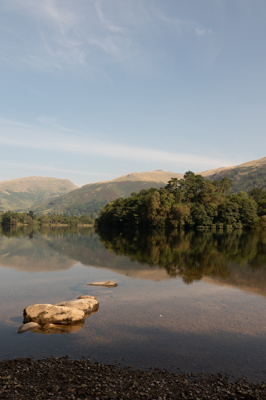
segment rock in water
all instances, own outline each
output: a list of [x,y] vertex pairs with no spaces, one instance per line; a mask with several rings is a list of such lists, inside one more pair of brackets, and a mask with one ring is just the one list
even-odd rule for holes
[[34,322],[29,322],[25,324],[24,324],[18,329],[17,333],[21,333],[20,334],[25,332],[30,331],[35,328],[40,327],[40,325],[38,323]]
[[118,285],[115,282],[111,281],[106,281],[102,282],[96,282],[88,284],[87,285],[99,286],[108,287],[115,287]]
[[77,298],[79,299],[96,299],[96,297],[95,296],[87,295],[82,295]]
[[59,324],[66,325],[75,323],[84,320],[86,314],[81,310],[76,308],[72,308],[64,306],[56,306],[48,304],[35,304],[37,305],[32,305],[25,308],[23,312],[24,318],[24,324],[30,322],[36,322],[41,325],[48,324]]
[[68,301],[62,302],[55,305],[58,306],[68,307],[81,310],[86,313],[91,311],[95,308],[98,308],[99,304],[97,300],[96,299],[92,299],[86,298],[88,299],[76,299]]

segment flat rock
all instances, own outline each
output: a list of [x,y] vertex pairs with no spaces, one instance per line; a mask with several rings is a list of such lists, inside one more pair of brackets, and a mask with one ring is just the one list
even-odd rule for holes
[[76,299],[59,303],[55,305],[58,306],[67,307],[76,309],[81,310],[86,313],[89,312],[95,308],[98,308],[99,304],[97,300],[95,299],[88,298],[84,299]]
[[115,282],[111,281],[105,281],[101,282],[96,282],[88,284],[87,285],[99,286],[108,287],[115,287],[118,285]]
[[85,317],[85,313],[80,309],[63,306],[52,305],[48,304],[35,304],[37,305],[32,305],[25,308],[23,312],[24,318],[24,323],[32,322],[36,322],[41,325],[50,324],[58,324],[67,325],[82,321]]
[[34,322],[29,322],[25,324],[21,325],[17,332],[18,333],[20,334],[25,332],[30,331],[35,328],[41,326],[38,323]]
[[95,296],[87,295],[82,295],[77,298],[79,299],[96,299],[96,297]]

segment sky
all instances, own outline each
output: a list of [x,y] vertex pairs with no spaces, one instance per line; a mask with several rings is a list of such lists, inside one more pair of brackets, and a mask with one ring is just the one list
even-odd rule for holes
[[41,0],[0,0],[0,181],[30,176],[46,176],[69,179],[78,186],[89,183],[108,180],[133,172],[152,171],[158,169],[180,173],[190,170],[198,172],[223,166],[236,165],[266,156],[266,23],[266,0]]

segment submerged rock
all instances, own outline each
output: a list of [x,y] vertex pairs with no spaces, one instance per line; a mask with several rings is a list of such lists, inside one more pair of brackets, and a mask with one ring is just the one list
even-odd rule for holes
[[77,298],[79,299],[96,299],[96,297],[95,296],[87,295],[82,295]]
[[27,323],[26,323],[20,326],[20,327],[17,332],[17,333],[21,333],[20,334],[25,332],[30,331],[35,328],[40,327],[40,325],[38,323],[34,322],[29,322]]
[[108,287],[115,287],[118,285],[115,282],[111,281],[105,281],[101,282],[96,282],[88,284],[87,285],[99,286]]
[[50,323],[55,324],[59,324],[66,325],[71,324],[82,321],[85,317],[85,313],[81,310],[76,308],[72,308],[64,306],[59,306],[47,304],[35,304],[37,305],[32,305],[25,308],[23,312],[24,316],[24,323],[32,322],[36,322],[41,325],[50,324]]
[[99,304],[97,300],[95,299],[88,298],[84,299],[76,299],[68,301],[63,302],[56,304],[56,306],[60,306],[73,308],[81,310],[86,313],[91,311],[95,308],[98,308]]

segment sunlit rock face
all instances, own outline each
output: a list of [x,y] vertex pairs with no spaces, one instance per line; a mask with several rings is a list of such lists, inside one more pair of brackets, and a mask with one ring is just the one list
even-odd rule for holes
[[85,317],[85,313],[81,310],[76,308],[72,308],[64,306],[58,306],[46,304],[38,304],[29,306],[24,309],[24,323],[31,322],[36,322],[41,325],[50,324],[58,324],[67,325],[82,321]]
[[63,302],[56,304],[56,306],[60,306],[74,308],[80,310],[81,310],[85,313],[87,313],[91,311],[93,309],[97,307],[98,307],[99,304],[97,300],[95,299],[85,298],[87,299],[77,299]]

